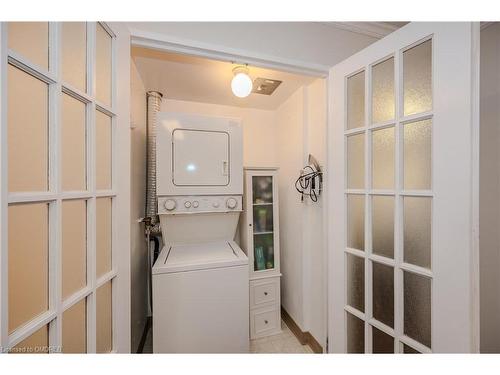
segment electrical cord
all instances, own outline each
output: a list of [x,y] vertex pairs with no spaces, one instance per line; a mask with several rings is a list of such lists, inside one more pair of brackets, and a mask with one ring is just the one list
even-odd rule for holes
[[[316,170],[309,165],[302,170],[310,169],[312,171],[307,173],[303,174],[296,180],[295,185],[296,190],[301,194],[301,201],[303,201],[305,196],[309,196],[312,202],[317,202],[318,197],[321,193],[322,177],[322,172]],[[316,181],[317,177],[319,180],[319,190],[316,194]]]

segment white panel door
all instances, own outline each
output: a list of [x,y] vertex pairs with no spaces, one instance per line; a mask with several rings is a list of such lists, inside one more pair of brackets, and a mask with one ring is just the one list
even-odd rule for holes
[[329,351],[354,353],[473,352],[478,350],[477,297],[477,236],[475,215],[477,196],[477,123],[475,115],[475,69],[478,63],[476,46],[478,25],[470,23],[411,23],[332,68],[329,83],[330,96],[328,201],[329,293]]

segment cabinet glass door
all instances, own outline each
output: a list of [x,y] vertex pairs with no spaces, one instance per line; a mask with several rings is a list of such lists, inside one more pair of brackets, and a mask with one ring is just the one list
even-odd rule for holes
[[253,230],[254,258],[254,271],[263,271],[275,268],[274,255],[273,211],[273,176],[253,176],[252,181],[253,195],[252,199],[253,209]]

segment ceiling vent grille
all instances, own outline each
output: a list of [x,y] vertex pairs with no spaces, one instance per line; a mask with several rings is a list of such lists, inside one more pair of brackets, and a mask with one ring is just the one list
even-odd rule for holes
[[252,92],[254,93],[266,95],[272,95],[273,93],[282,82],[283,81],[269,79],[265,78],[261,78],[259,77],[254,80],[253,84],[253,88]]

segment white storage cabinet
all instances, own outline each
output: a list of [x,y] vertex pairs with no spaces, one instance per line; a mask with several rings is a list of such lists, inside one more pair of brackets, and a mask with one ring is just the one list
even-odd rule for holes
[[244,212],[242,218],[241,234],[242,238],[242,247],[249,259],[250,293],[250,339],[258,338],[281,333],[280,303],[280,277],[279,224],[277,168],[245,168],[244,179]]

